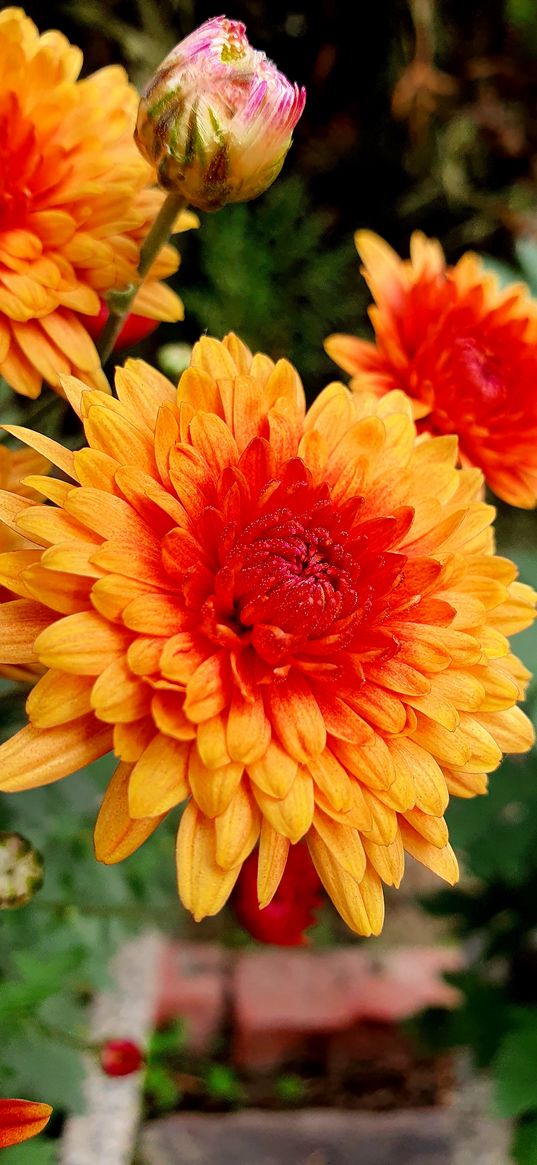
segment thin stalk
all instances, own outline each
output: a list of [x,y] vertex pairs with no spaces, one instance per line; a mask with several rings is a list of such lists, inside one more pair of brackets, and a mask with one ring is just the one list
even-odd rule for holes
[[120,291],[110,293],[107,299],[110,310],[110,314],[99,341],[98,348],[103,366],[109,357],[138,290],[158,254],[171,235],[174,222],[181,210],[185,208],[186,201],[181,194],[169,192],[141,248],[139,265],[137,271],[137,282]]

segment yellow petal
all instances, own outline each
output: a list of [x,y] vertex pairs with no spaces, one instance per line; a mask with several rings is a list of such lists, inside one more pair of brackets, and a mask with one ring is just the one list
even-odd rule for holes
[[260,909],[263,909],[272,899],[279,885],[285,869],[290,845],[290,841],[272,827],[267,820],[263,819],[261,823],[258,858],[257,890]]
[[193,797],[200,809],[208,818],[214,818],[224,812],[238,789],[244,769],[243,765],[239,763],[232,763],[225,765],[218,769],[207,769],[203,763],[196,747],[193,747],[190,754],[188,774],[188,780]]
[[94,611],[85,611],[58,620],[39,635],[36,641],[35,650],[40,661],[47,666],[81,675],[99,675],[108,664],[119,658],[125,650],[127,643],[126,632],[116,625],[107,622]]
[[51,668],[38,681],[27,698],[26,709],[30,722],[38,728],[51,728],[78,718],[91,711],[91,695],[92,681],[91,677],[69,675]]
[[256,804],[242,781],[225,811],[215,819],[216,841],[216,861],[225,870],[232,869],[247,858],[258,840],[260,828],[260,814]]
[[415,859],[452,885],[458,881],[459,875],[458,863],[454,852],[449,844],[440,849],[424,839],[404,821],[400,820],[400,827],[404,848]]
[[198,923],[205,917],[215,915],[225,904],[234,886],[240,871],[240,865],[226,872],[216,862],[216,837],[214,821],[209,820],[198,808],[192,800],[186,807],[182,817],[177,839],[177,866],[179,894],[185,908],[189,909]]
[[189,790],[187,779],[188,758],[190,748],[189,744],[177,741],[158,733],[150,742],[133,768],[129,782],[128,799],[129,815],[136,819],[152,817],[162,815],[188,796]]
[[288,838],[291,843],[295,844],[307,833],[313,820],[314,802],[313,782],[309,772],[300,767],[289,791],[284,797],[277,799],[264,793],[260,788],[254,786],[253,792],[262,813],[276,830]]
[[112,746],[112,733],[110,727],[101,725],[92,714],[64,725],[43,729],[28,725],[0,746],[0,789],[6,793],[29,789],[49,784],[69,775],[107,753]]
[[370,868],[360,883],[353,877],[335,860],[333,855],[319,835],[312,831],[307,840],[313,863],[322,882],[337,909],[350,929],[361,935],[367,936],[381,933],[384,917],[384,905],[381,882],[377,874]]
[[321,810],[317,809],[315,813],[313,830],[317,832],[338,863],[355,879],[360,883],[366,870],[366,858],[359,831],[337,823],[324,814]]
[[285,751],[277,741],[273,739],[269,744],[265,753],[259,760],[249,764],[248,769],[249,776],[261,790],[270,796],[276,798],[283,797],[288,793],[295,778],[298,768],[298,762]]
[[227,728],[227,748],[231,759],[247,765],[261,759],[267,751],[271,738],[271,731],[270,724],[265,714],[262,696],[257,691],[252,701],[246,701],[239,691],[234,690],[228,715]]

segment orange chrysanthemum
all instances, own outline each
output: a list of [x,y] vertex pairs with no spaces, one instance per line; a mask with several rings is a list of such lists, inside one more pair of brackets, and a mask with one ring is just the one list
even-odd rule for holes
[[230,894],[243,862],[259,841],[259,902],[268,904],[283,874],[290,844],[306,838],[317,872],[348,925],[364,935],[382,929],[382,882],[400,884],[405,850],[452,883],[458,875],[443,816],[450,792],[466,797],[486,791],[486,773],[498,765],[503,751],[524,751],[532,744],[532,728],[516,704],[529,673],[510,652],[506,635],[531,623],[535,595],[515,580],[516,567],[492,554],[492,508],[480,501],[481,473],[474,469],[456,469],[456,438],[418,439],[405,394],[353,395],[341,384],[329,385],[306,414],[299,376],[289,364],[251,353],[233,336],[223,342],[202,338],[177,388],[138,360],[117,371],[118,401],[67,377],[63,386],[83,420],[89,447],[72,453],[27,430],[12,430],[55,461],[72,482],[31,479],[54,504],[21,509],[19,497],[3,495],[3,518],[36,542],[36,550],[0,555],[0,579],[21,597],[0,609],[0,659],[37,660],[49,669],[28,697],[29,724],[0,748],[0,789],[16,791],[55,781],[113,747],[120,760],[95,827],[97,857],[115,863],[138,847],[171,808],[188,798],[177,840],[180,897],[197,919],[218,911]]
[[411,238],[411,260],[403,262],[383,240],[368,231],[358,231],[354,240],[365,267],[361,269],[376,301],[369,313],[376,333],[376,344],[346,335],[332,335],[325,343],[328,354],[346,371],[352,374],[351,388],[382,394],[398,387],[411,397],[418,428],[437,435],[457,433],[462,464],[479,466],[492,490],[501,498],[519,507],[534,507],[537,494],[537,306],[521,283],[501,290],[495,275],[486,272],[478,256],[468,253],[454,266],[447,266],[440,245],[417,232]]
[[[26,475],[46,473],[49,468],[49,462],[40,454],[31,449],[13,451],[0,444],[0,488],[16,493],[22,498],[37,501],[39,496],[25,484]],[[32,681],[44,671],[38,663],[28,663],[24,666],[8,665],[0,665],[0,676],[13,680]],[[25,537],[3,525],[0,528],[0,553],[28,547],[32,545]],[[11,590],[0,584],[0,603],[12,600],[17,597]]]
[[[96,349],[84,325],[84,317],[97,315],[106,292],[135,282],[141,244],[162,203],[163,194],[153,187],[153,171],[141,157],[132,139],[139,98],[120,67],[109,67],[77,82],[83,55],[56,30],[41,35],[21,9],[8,8],[0,12],[0,373],[13,389],[29,397],[38,397],[44,379],[58,390],[60,373],[75,372],[97,387],[107,388]],[[173,321],[182,318],[183,306],[174,291],[157,281],[176,270],[179,258],[174,248],[165,247],[135,300],[135,312],[153,319]],[[193,215],[184,215],[178,229],[186,229],[197,221]]]
[[48,1104],[24,1100],[12,1099],[0,1099],[0,1149],[23,1142],[39,1134],[49,1121],[53,1109]]

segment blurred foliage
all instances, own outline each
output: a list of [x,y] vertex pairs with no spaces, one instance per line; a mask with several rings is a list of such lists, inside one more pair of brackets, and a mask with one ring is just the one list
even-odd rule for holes
[[322,351],[322,339],[329,330],[356,329],[357,276],[354,268],[355,252],[351,241],[334,245],[330,233],[330,214],[313,208],[302,181],[297,177],[280,179],[260,201],[229,206],[223,214],[205,216],[201,230],[189,242],[189,271],[192,265],[192,252],[197,252],[193,265],[198,273],[196,286],[181,285],[190,331],[207,330],[218,337],[233,329],[256,351],[264,351],[274,359],[286,356],[297,366],[312,397],[330,378],[338,378],[333,365]]
[[[461,1005],[453,1011],[430,1010],[418,1019],[417,1030],[430,1046],[441,1048],[470,1046],[477,1067],[490,1069],[494,1080],[496,1109],[500,1115],[516,1118],[513,1146],[514,1160],[520,1165],[535,1165],[537,1137],[537,1079],[534,1069],[537,1053],[537,750],[525,758],[506,758],[499,771],[491,776],[489,796],[471,801],[452,801],[447,814],[452,842],[462,858],[467,877],[461,887],[436,893],[424,905],[435,916],[450,918],[466,954],[466,971],[447,977],[461,991]],[[537,687],[532,687],[528,700],[528,712],[537,721]],[[533,634],[532,651],[523,655],[534,671],[537,665],[537,643]]]
[[[156,925],[179,928],[180,914],[174,881],[173,832],[165,825],[151,840],[150,844],[120,866],[106,867],[95,862],[91,833],[102,795],[113,768],[113,759],[107,756],[66,781],[17,796],[1,798],[1,828],[17,831],[38,842],[45,864],[45,885],[27,906],[1,915],[0,976],[0,1094],[44,1099],[61,1112],[79,1108],[82,1071],[80,1053],[87,1040],[87,1005],[94,993],[108,982],[110,958],[121,941],[141,928]],[[1,703],[4,736],[16,728],[15,713],[21,713],[21,696],[5,689]]]

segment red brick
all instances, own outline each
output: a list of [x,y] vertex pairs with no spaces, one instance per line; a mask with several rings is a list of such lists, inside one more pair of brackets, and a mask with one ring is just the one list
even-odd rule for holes
[[300,950],[243,952],[236,964],[233,979],[233,1003],[234,1025],[233,1055],[236,1063],[249,1070],[267,1070],[304,1052],[312,1038],[348,1031],[362,1020],[393,1023],[428,1005],[450,1006],[456,1001],[457,993],[440,979],[441,972],[460,965],[459,953],[453,948],[406,948],[375,956],[363,948],[349,947],[326,952]]
[[196,1054],[206,1054],[212,1050],[224,1020],[229,972],[229,953],[217,944],[184,942],[168,944],[164,951],[160,972],[160,986],[156,1011],[156,1023],[158,1027],[178,1017],[185,1022],[185,1047]]

